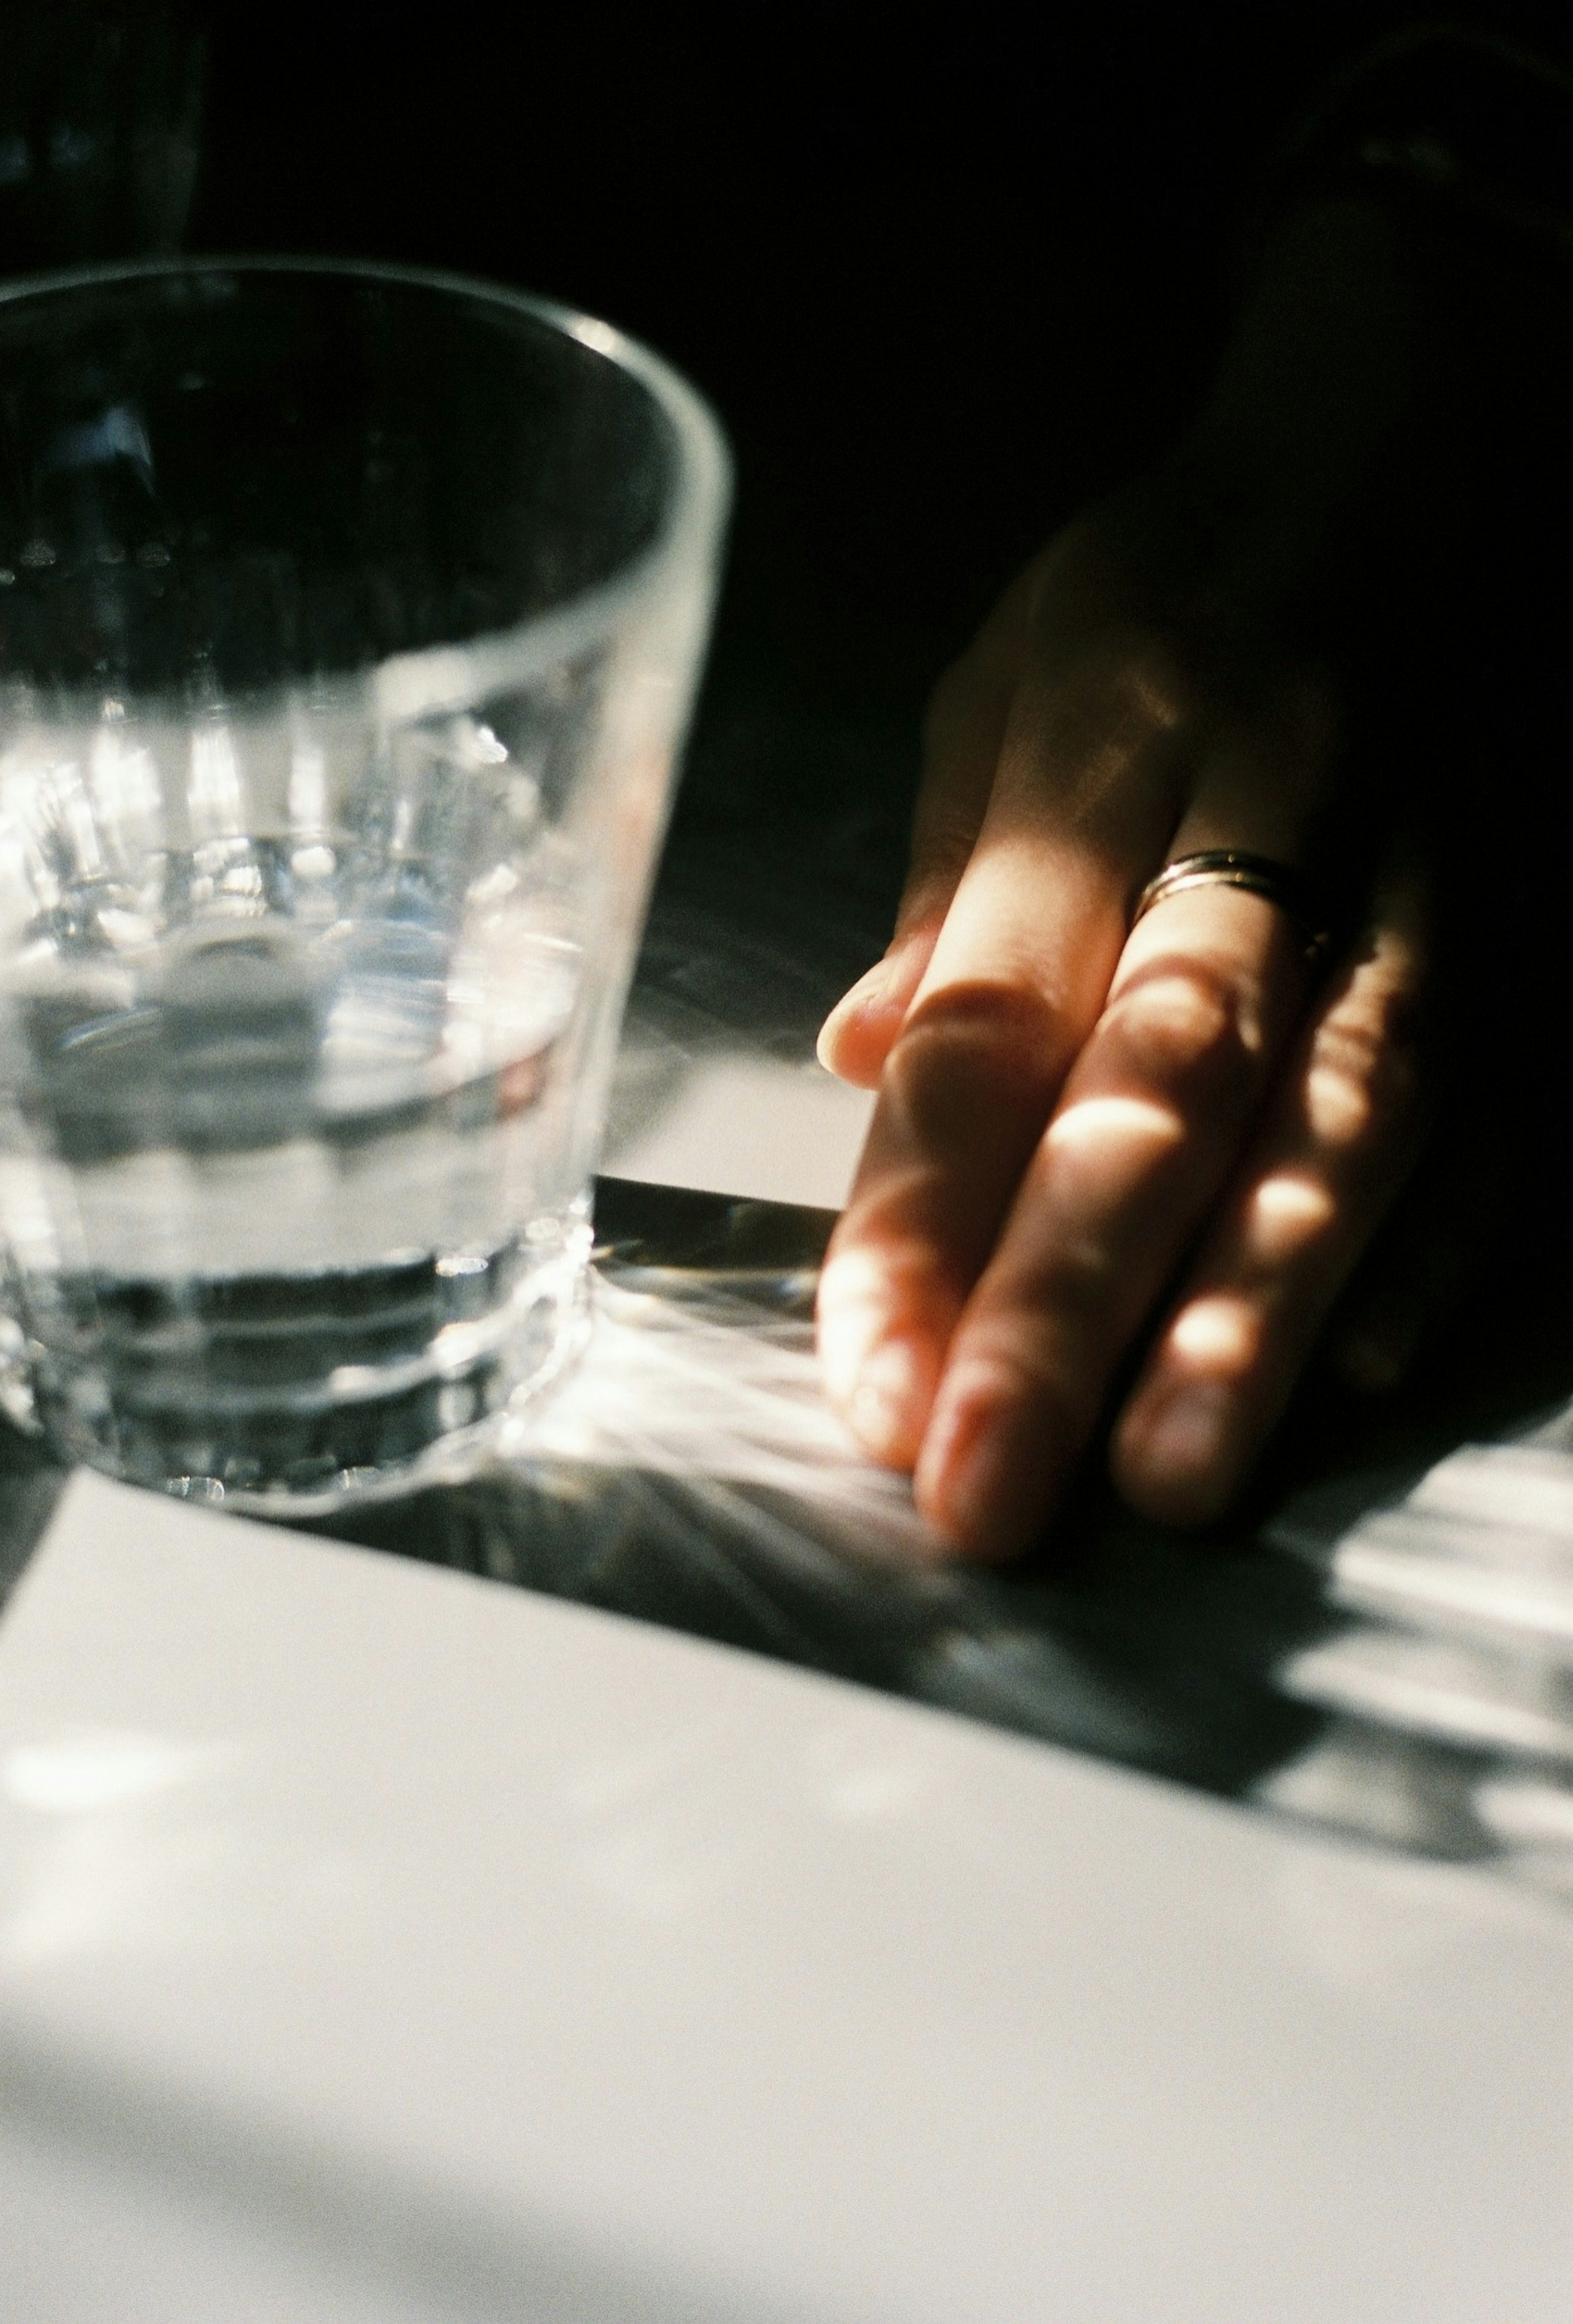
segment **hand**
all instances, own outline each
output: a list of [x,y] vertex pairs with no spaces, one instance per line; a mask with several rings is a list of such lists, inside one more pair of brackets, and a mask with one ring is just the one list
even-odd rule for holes
[[1235,614],[1219,558],[1198,551],[1175,493],[1160,478],[1071,529],[1026,570],[934,696],[909,877],[890,951],[829,1019],[820,1052],[833,1072],[881,1093],[861,1166],[821,1278],[820,1340],[827,1387],[871,1453],[915,1472],[918,1505],[957,1549],[999,1556],[1025,1548],[1049,1513],[1133,1356],[1111,1442],[1114,1477],[1136,1508],[1170,1522],[1206,1520],[1228,1503],[1281,1413],[1329,1309],[1419,1152],[1427,1115],[1415,1028],[1426,973],[1425,883],[1397,853],[1364,887],[1359,932],[1320,982],[1285,912],[1254,894],[1214,885],[1172,897],[1131,927],[1135,899],[1163,862],[1204,849],[1237,848],[1294,866],[1373,865],[1377,830],[1345,764],[1333,687]]

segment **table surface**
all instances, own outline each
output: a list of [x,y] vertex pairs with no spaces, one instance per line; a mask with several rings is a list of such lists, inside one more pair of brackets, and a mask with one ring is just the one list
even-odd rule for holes
[[1466,1364],[1376,1427],[1325,1402],[1304,1414],[1256,1508],[1203,1545],[1140,1526],[1090,1486],[1057,1540],[1018,1574],[967,1574],[936,1562],[901,1486],[862,1464],[816,1396],[805,1316],[814,1262],[854,1156],[865,1104],[816,1075],[806,1046],[821,1007],[872,947],[878,899],[811,863],[761,887],[737,835],[708,829],[668,863],[634,1001],[602,1195],[598,1327],[581,1368],[483,1476],[306,1535],[254,1526],[51,1469],[18,1439],[0,1475],[0,2274],[7,2313],[54,2319],[1558,2319],[1573,2309],[1573,1480],[1555,1362]]

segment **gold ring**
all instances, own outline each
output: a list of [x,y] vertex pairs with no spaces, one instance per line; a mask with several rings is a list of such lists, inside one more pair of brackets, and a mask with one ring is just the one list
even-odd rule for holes
[[1301,939],[1308,964],[1316,964],[1332,943],[1332,932],[1317,908],[1314,889],[1303,874],[1270,858],[1241,851],[1220,849],[1199,852],[1169,862],[1140,891],[1132,918],[1132,928],[1157,904],[1175,895],[1202,886],[1219,884],[1244,890],[1264,898],[1288,916]]

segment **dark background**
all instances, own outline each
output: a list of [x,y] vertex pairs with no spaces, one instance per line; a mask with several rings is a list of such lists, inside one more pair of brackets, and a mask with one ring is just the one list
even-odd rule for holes
[[505,11],[482,31],[459,10],[382,19],[372,51],[364,19],[303,10],[218,22],[212,32],[205,154],[189,233],[198,248],[303,249],[382,255],[480,272],[592,309],[649,340],[692,374],[719,409],[739,456],[737,521],[716,671],[825,712],[906,711],[1056,517],[1155,448],[1188,405],[1217,325],[1222,262],[1253,159],[1356,11],[1141,9],[1080,5],[1035,10]]
[[[713,401],[736,450],[738,494],[727,582],[679,819],[755,839],[761,812],[785,834],[781,853],[859,896],[851,951],[867,950],[894,896],[924,694],[1016,567],[1074,507],[1158,454],[1193,404],[1227,319],[1238,243],[1263,159],[1324,77],[1417,12],[1379,1],[1137,7],[1124,0],[1016,7],[677,9],[314,5],[10,0],[0,18],[0,272],[159,247],[376,256],[492,276],[606,315],[676,359]],[[1468,18],[1566,42],[1565,8],[1516,2]]]
[[[0,271],[19,272],[180,241],[196,250],[373,255],[483,274],[601,312],[667,352],[710,394],[738,455],[738,512],[695,774],[703,790],[716,725],[805,724],[842,739],[779,770],[780,806],[832,812],[861,733],[909,738],[927,687],[1008,576],[1063,514],[1157,450],[1192,402],[1226,309],[1229,256],[1257,161],[1321,75],[1405,14],[1390,6],[1063,5],[1016,9],[700,9],[262,6],[11,0],[0,22]],[[126,189],[161,134],[176,155],[173,194]],[[6,132],[31,167],[6,181]]]

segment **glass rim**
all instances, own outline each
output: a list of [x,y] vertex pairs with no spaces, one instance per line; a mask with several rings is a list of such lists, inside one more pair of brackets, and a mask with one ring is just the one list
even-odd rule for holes
[[676,367],[639,338],[581,309],[460,272],[381,261],[303,254],[175,254],[14,276],[0,281],[0,307],[10,308],[63,293],[203,276],[312,277],[345,282],[368,281],[469,300],[536,322],[617,366],[649,394],[672,426],[678,447],[677,478],[655,537],[621,568],[550,610],[507,628],[389,657],[366,668],[380,722],[394,724],[464,708],[508,685],[526,683],[597,644],[617,627],[627,607],[658,587],[664,568],[679,569],[697,554],[706,564],[713,555],[729,512],[733,472],[724,433],[708,402]]

